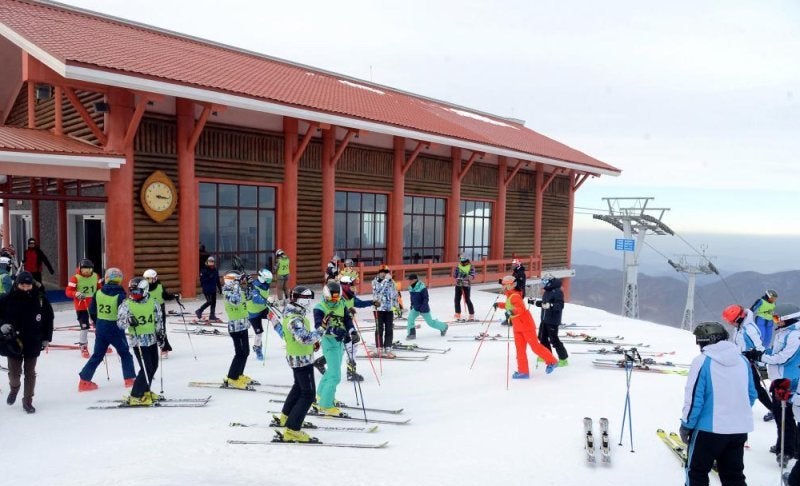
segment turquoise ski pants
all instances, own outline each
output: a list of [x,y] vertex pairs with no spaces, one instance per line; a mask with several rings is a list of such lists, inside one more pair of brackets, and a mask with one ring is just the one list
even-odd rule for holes
[[417,317],[420,315],[422,316],[427,325],[439,331],[446,329],[447,325],[441,321],[433,318],[430,312],[424,313],[420,313],[412,308],[409,312],[407,319],[408,324],[407,325],[408,330],[414,329],[415,324],[414,323]]
[[336,340],[334,336],[326,335],[321,339],[321,347],[325,358],[327,362],[327,369],[319,383],[318,389],[319,399],[319,406],[322,408],[330,408],[334,406],[336,389],[341,379],[341,372],[342,358],[344,351],[344,347],[343,343]]

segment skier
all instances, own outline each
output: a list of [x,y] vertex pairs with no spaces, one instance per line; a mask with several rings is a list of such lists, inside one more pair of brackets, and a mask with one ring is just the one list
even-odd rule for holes
[[[562,283],[560,279],[553,277],[542,279],[542,298],[532,301],[536,306],[541,308],[539,339],[543,346],[552,351],[551,344],[556,350],[559,360],[559,366],[568,366],[568,352],[558,336],[558,332],[562,317],[562,311],[564,307],[564,297],[561,289]],[[527,302],[531,303],[531,299]]]
[[223,381],[224,386],[240,389],[246,389],[253,379],[243,374],[249,353],[248,330],[250,325],[246,305],[247,292],[242,287],[247,285],[247,276],[236,271],[232,271],[225,274],[224,279],[223,294],[225,298],[224,304],[228,320],[227,326],[230,337],[232,338],[235,352],[226,377]]
[[546,364],[546,373],[551,373],[558,365],[558,361],[547,348],[538,341],[535,322],[526,307],[523,299],[516,290],[514,277],[509,275],[501,279],[506,299],[505,303],[496,301],[493,305],[495,309],[500,308],[511,312],[508,319],[513,327],[518,371],[513,372],[512,379],[529,379],[529,371],[526,347],[529,345],[535,354],[544,360]]
[[133,347],[139,368],[127,404],[131,406],[151,406],[162,397],[150,390],[153,377],[158,367],[158,346],[164,338],[164,330],[160,306],[148,294],[149,283],[142,277],[135,277],[128,282],[128,296],[119,306],[117,313],[117,325],[128,333],[129,346]]
[[31,273],[34,279],[42,284],[42,268],[44,265],[52,276],[54,274],[54,270],[48,258],[37,244],[36,238],[31,237],[27,241],[27,247],[23,255],[23,269]]
[[270,315],[272,312],[269,301],[270,297],[270,284],[273,278],[272,272],[266,268],[262,268],[259,272],[250,289],[249,299],[245,302],[248,313],[249,322],[255,333],[254,340],[253,350],[256,355],[257,360],[262,361],[264,360],[262,348],[262,337],[263,331],[262,319],[266,318],[271,322]]
[[380,268],[378,274],[372,283],[373,293],[373,299],[376,308],[375,312],[376,318],[375,340],[376,352],[370,354],[374,357],[385,357],[390,359],[395,357],[391,350],[391,346],[393,342],[393,308],[398,306],[397,297],[397,291],[388,266],[384,264]]
[[709,485],[708,475],[715,461],[722,485],[745,486],[743,454],[748,433],[754,430],[752,406],[756,398],[756,393],[748,363],[733,343],[728,341],[728,333],[722,325],[716,322],[702,322],[695,329],[696,343],[700,346],[701,354],[692,361],[685,389],[685,398],[680,425],[680,437],[689,446],[686,467],[687,486]]
[[347,310],[342,298],[341,286],[337,281],[330,281],[323,288],[323,299],[314,308],[313,314],[316,329],[322,328],[324,335],[321,340],[321,347],[328,367],[319,384],[319,398],[316,407],[320,413],[326,415],[337,416],[341,414],[340,410],[335,406],[335,395],[336,389],[341,379],[341,362],[344,351],[344,342],[347,337],[355,344],[359,342],[360,338],[352,323],[351,315]]
[[776,290],[768,289],[763,296],[756,300],[750,308],[755,317],[755,322],[761,334],[761,341],[766,348],[770,348],[772,345],[773,327],[772,314],[778,295]]
[[76,273],[71,277],[65,290],[66,296],[73,299],[77,317],[80,328],[79,346],[83,357],[89,359],[88,342],[88,333],[90,326],[88,310],[94,295],[98,289],[102,287],[102,281],[97,274],[93,270],[94,266],[91,260],[87,259],[82,259]]
[[408,318],[406,339],[411,340],[416,338],[415,320],[421,314],[427,325],[439,331],[441,336],[445,336],[448,329],[448,324],[432,317],[429,302],[429,294],[427,289],[423,282],[419,280],[417,275],[412,273],[407,276],[407,280],[409,280],[410,310]]
[[220,283],[220,275],[215,263],[215,258],[211,255],[206,261],[203,270],[200,275],[200,281],[205,300],[205,303],[199,308],[195,312],[198,321],[202,321],[202,314],[205,309],[210,307],[209,322],[221,322],[215,314],[216,306],[216,300],[217,292],[222,293],[222,287]]
[[332,280],[338,281],[339,271],[339,259],[338,255],[334,254],[331,259],[327,264],[326,271],[324,277],[324,284]]
[[356,268],[352,259],[348,258],[344,260],[344,267],[341,271],[339,275],[340,283],[342,277],[346,276],[350,277],[351,281],[351,285],[357,285],[359,282],[359,274]]
[[113,267],[106,270],[104,280],[105,284],[95,295],[89,309],[89,313],[96,328],[94,348],[92,355],[79,373],[78,392],[91,391],[97,389],[98,385],[91,381],[96,369],[105,357],[109,345],[114,347],[120,357],[125,387],[132,387],[136,376],[132,358],[124,332],[117,325],[118,308],[126,298],[125,290],[121,286],[123,275],[119,269]]
[[469,312],[469,321],[475,320],[473,303],[470,298],[471,282],[475,277],[476,273],[474,267],[466,256],[462,256],[459,263],[453,271],[453,277],[455,280],[455,296],[454,300],[455,312],[455,320],[463,322],[466,321],[461,318],[461,306],[462,294]]
[[5,256],[0,256],[0,296],[5,295],[11,291],[13,286],[13,281],[11,275],[12,263],[10,258]]
[[180,294],[174,294],[167,291],[159,280],[156,270],[152,269],[148,269],[142,274],[149,285],[149,296],[160,306],[162,318],[162,326],[164,330],[164,339],[160,346],[161,350],[161,357],[164,359],[168,358],[168,354],[172,349],[166,333],[166,316],[165,301],[180,300]]
[[[340,283],[342,290],[342,299],[355,324],[356,308],[364,308],[373,306],[375,302],[359,299],[352,290],[353,280],[350,275],[342,275],[340,278]],[[348,357],[347,368],[347,381],[363,381],[363,376],[357,373],[355,357],[359,348],[349,339],[345,339],[345,350]]]
[[512,261],[512,275],[515,279],[515,290],[517,290],[524,299],[525,296],[527,275],[526,277],[526,270],[519,259],[515,258]]
[[47,347],[52,338],[54,313],[51,305],[30,272],[23,271],[17,276],[14,288],[0,299],[0,331],[13,345],[13,353],[6,352],[8,363],[9,391],[6,402],[9,406],[14,404],[21,385],[21,373],[25,374],[22,406],[26,413],[36,413],[32,402],[36,381],[36,363],[41,351]]
[[[770,391],[772,395],[772,412],[775,418],[778,435],[775,451],[779,454],[779,445],[781,441],[781,435],[785,434],[784,467],[789,459],[795,456],[796,448],[796,423],[791,407],[786,408],[785,427],[783,431],[781,424],[781,401],[777,395],[781,393],[776,387],[776,382],[781,379],[789,379],[790,393],[797,392],[800,376],[800,328],[796,324],[800,318],[800,307],[794,304],[778,304],[771,311],[773,321],[777,330],[774,336],[773,347],[764,352],[755,349],[744,352],[747,358],[753,361],[760,361],[767,364],[769,378],[773,381],[770,387]],[[780,454],[775,458],[780,462]]]
[[277,286],[276,297],[285,304],[286,299],[288,299],[290,290],[288,286],[289,285],[290,271],[290,259],[282,249],[278,249],[276,252],[276,261],[274,271],[275,275],[277,275]]
[[287,362],[292,369],[294,381],[291,389],[285,401],[280,415],[277,419],[279,425],[287,427],[282,436],[282,440],[286,442],[309,442],[313,439],[301,429],[303,422],[310,407],[315,402],[316,390],[313,367],[314,344],[319,342],[326,330],[324,325],[312,330],[311,323],[306,316],[306,312],[314,296],[314,292],[305,287],[297,286],[291,292],[288,305],[282,319],[282,325],[286,347]]
[[[755,349],[762,352],[766,350],[761,342],[760,333],[754,321],[753,311],[736,304],[734,304],[725,308],[721,314],[724,320],[735,327],[733,342],[742,353]],[[758,367],[755,362],[750,361],[750,366],[759,402],[767,408],[771,414],[772,408],[772,402],[769,394],[763,386],[760,373]]]

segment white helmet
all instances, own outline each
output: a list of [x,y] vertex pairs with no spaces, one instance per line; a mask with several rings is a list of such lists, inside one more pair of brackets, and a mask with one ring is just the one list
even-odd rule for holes
[[5,271],[9,271],[11,267],[11,260],[9,257],[3,256],[1,257],[0,258],[0,270]]
[[158,280],[158,276],[157,272],[153,269],[148,269],[143,273],[143,277],[149,282],[152,283]]
[[344,265],[347,267],[352,267],[354,266],[354,262],[352,259],[348,258],[346,260],[345,258]]
[[353,283],[353,279],[351,276],[347,275],[342,275],[339,280],[340,284],[345,285],[352,285]]
[[262,268],[258,273],[258,281],[262,283],[269,283],[273,280],[273,276],[272,272],[268,269],[266,268]]

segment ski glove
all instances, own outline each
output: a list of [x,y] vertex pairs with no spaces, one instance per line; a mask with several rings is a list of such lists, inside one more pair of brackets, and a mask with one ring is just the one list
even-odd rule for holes
[[79,300],[84,300],[86,295],[81,292],[77,292],[75,295],[75,298]]
[[347,335],[347,331],[343,328],[339,327],[335,327],[332,332],[335,336],[337,341],[341,342],[344,341],[344,340]]
[[351,340],[354,345],[359,343],[360,341],[360,337],[358,333],[359,332],[352,332],[351,335]]
[[756,349],[750,349],[752,350],[745,351],[742,353],[746,358],[752,362],[758,361],[762,358],[763,352]]
[[50,342],[46,340],[43,340],[41,346],[41,350],[44,350],[49,346]]
[[159,347],[162,348],[164,347],[166,337],[164,333],[160,332],[159,331],[156,335],[157,342]]
[[681,439],[684,443],[688,445],[691,439],[693,433],[693,429],[690,429],[682,425],[681,425],[679,430],[679,434]]
[[493,309],[495,309],[495,311],[498,307],[498,303],[496,302],[492,304]]
[[539,301],[538,303],[540,304],[542,309],[550,309],[552,305],[551,303],[547,302],[543,302]]
[[351,308],[347,310],[349,311],[349,313],[353,316],[355,316],[357,312],[355,308]]

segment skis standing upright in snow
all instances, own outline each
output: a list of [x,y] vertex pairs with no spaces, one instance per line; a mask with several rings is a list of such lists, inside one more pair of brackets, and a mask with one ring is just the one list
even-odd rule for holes
[[610,464],[611,460],[610,455],[610,444],[608,431],[609,423],[607,418],[603,417],[599,420],[600,430],[600,436],[601,440],[600,447],[602,462],[606,464]]
[[593,420],[589,417],[584,417],[584,424],[585,448],[587,457],[587,461],[593,465],[596,461],[595,456],[595,452],[593,432]]

